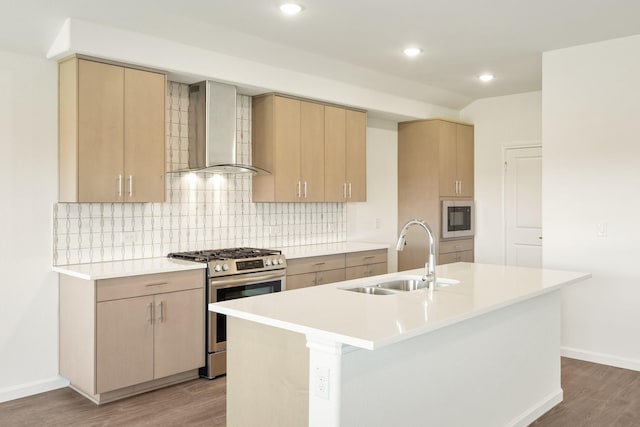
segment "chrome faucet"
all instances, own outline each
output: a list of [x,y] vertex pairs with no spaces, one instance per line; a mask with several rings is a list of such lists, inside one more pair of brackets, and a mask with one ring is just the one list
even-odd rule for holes
[[412,219],[407,222],[400,231],[400,235],[397,242],[396,249],[398,251],[402,251],[406,243],[405,238],[408,228],[413,225],[418,225],[426,231],[429,239],[429,254],[427,262],[425,264],[424,274],[422,280],[428,282],[427,286],[429,290],[434,290],[436,286],[435,257],[435,241],[433,233],[428,224],[421,220],[417,219]]

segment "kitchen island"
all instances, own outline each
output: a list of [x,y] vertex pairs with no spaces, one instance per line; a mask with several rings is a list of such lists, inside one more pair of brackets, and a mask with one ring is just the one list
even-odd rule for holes
[[346,290],[410,275],[422,275],[422,269],[213,304],[208,309],[228,316],[228,361],[227,422],[229,426],[254,425],[293,426],[427,426],[482,426],[527,425],[562,400],[560,381],[560,288],[588,278],[591,274],[583,273],[465,263],[438,266],[438,277],[449,279],[446,285],[431,293],[425,289],[388,295],[365,294]]

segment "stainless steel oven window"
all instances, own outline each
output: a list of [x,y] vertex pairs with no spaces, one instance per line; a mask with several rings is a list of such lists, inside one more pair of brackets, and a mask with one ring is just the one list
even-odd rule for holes
[[[229,277],[212,278],[209,282],[209,302],[213,303],[227,300],[255,295],[264,294],[285,290],[285,270],[277,270],[279,271],[264,273],[252,273]],[[208,321],[208,345],[207,351],[210,353],[226,350],[226,316],[216,313],[209,312]]]

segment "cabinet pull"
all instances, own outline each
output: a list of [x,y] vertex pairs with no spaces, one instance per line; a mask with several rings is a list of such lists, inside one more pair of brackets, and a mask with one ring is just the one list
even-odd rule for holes
[[157,282],[159,283],[154,283],[146,284],[145,286],[149,287],[154,286],[159,286],[168,284],[168,282]]
[[349,199],[353,198],[352,197],[352,184],[350,183],[348,183],[348,191]]
[[375,258],[375,256],[366,256],[362,259],[364,260],[371,259]]
[[297,186],[297,198],[301,198],[301,181],[298,181]]
[[346,199],[347,197],[347,183],[345,183],[347,182],[343,183],[343,198]]
[[307,181],[304,181],[304,197],[306,200],[307,196]]
[[325,262],[321,262],[313,264],[313,266],[319,266],[324,265],[327,263]]
[[122,182],[122,175],[118,175],[118,197],[122,197],[122,189],[123,191]]
[[148,323],[152,325],[153,323],[153,303],[149,303],[148,306],[148,320],[147,318]]
[[133,177],[131,174],[129,177],[129,197],[132,197],[133,193]]
[[164,319],[164,303],[162,300],[159,305],[159,317],[158,319],[160,323],[163,323]]
[[463,193],[462,192],[462,181],[458,181],[459,183],[459,194]]

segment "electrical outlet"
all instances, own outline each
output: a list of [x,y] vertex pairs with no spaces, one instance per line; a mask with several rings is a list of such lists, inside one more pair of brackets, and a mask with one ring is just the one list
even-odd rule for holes
[[599,237],[606,238],[608,234],[608,223],[606,222],[602,222],[597,224],[597,233],[596,231],[597,237]]
[[316,373],[316,380],[315,395],[320,398],[328,400],[329,398],[329,376],[330,372],[329,368],[323,367],[316,367],[315,371]]
[[375,221],[375,229],[380,229],[381,227],[381,218],[376,218]]

